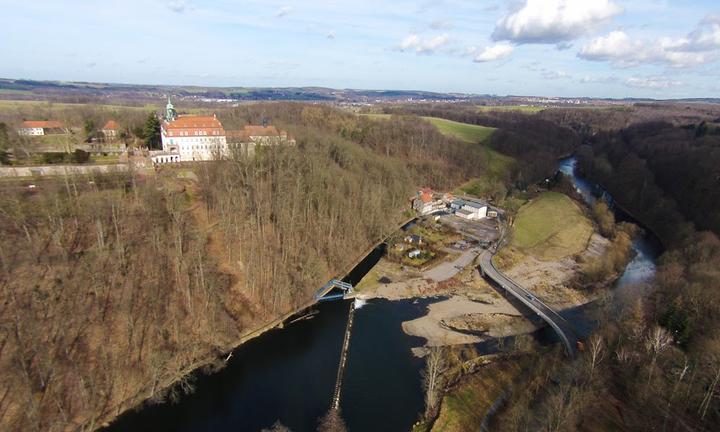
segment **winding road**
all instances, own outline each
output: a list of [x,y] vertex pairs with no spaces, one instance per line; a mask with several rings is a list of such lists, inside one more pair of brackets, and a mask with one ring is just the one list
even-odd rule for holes
[[567,355],[572,358],[578,353],[577,343],[579,340],[571,325],[561,316],[554,310],[545,304],[531,292],[519,285],[499,271],[498,271],[492,261],[493,254],[490,250],[486,250],[480,254],[480,268],[482,275],[492,280],[523,303],[550,325],[558,335],[565,346]]

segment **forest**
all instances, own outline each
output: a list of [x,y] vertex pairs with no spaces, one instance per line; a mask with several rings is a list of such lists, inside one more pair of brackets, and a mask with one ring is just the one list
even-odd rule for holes
[[639,123],[616,132],[602,132],[588,138],[587,144],[578,150],[579,167],[585,175],[606,187],[619,203],[648,224],[666,241],[672,243],[681,242],[689,236],[689,221],[700,230],[720,231],[720,128],[718,123],[699,122],[678,126],[665,122],[656,121]]
[[505,405],[493,419],[492,426],[500,430],[546,430],[555,431],[596,430],[713,430],[720,421],[719,385],[720,381],[720,309],[720,249],[717,198],[720,189],[718,179],[718,146],[720,142],[716,125],[706,119],[709,113],[703,112],[691,118],[649,121],[643,117],[623,119],[624,127],[582,133],[584,145],[577,149],[580,171],[612,194],[616,204],[629,212],[661,238],[666,250],[660,260],[655,278],[650,282],[649,295],[636,301],[633,306],[618,312],[607,308],[597,315],[601,325],[586,342],[586,351],[573,362],[564,361],[559,350],[554,355],[532,355],[536,366],[522,375],[528,391],[513,391]]
[[384,109],[386,113],[438,117],[465,123],[497,128],[496,132],[492,135],[490,144],[492,148],[502,153],[513,157],[519,162],[512,178],[512,186],[522,190],[533,184],[542,182],[553,175],[557,169],[557,159],[571,154],[581,141],[579,133],[565,126],[538,116],[526,114],[520,111],[480,111],[474,106],[439,105],[413,105],[398,107],[389,106]]
[[[621,313],[608,310],[583,356],[568,363],[559,351],[532,354],[522,376],[529,385],[507,394],[507,402],[492,421],[497,430],[708,430],[720,420],[717,388],[720,383],[720,309],[720,242],[718,238],[718,112],[702,107],[694,111],[651,107],[599,110],[547,110],[536,113],[478,111],[467,106],[427,105],[382,108],[393,116],[381,121],[323,105],[264,103],[217,110],[226,129],[268,120],[296,137],[296,146],[263,148],[254,155],[237,152],[226,160],[145,175],[134,173],[38,181],[39,190],[31,192],[18,183],[3,182],[0,209],[0,430],[92,430],[145,400],[163,401],[193,390],[192,371],[204,365],[207,372],[222,367],[222,359],[247,333],[307,302],[316,288],[346,270],[361,254],[396,228],[418,186],[449,190],[488,173],[486,150],[480,146],[447,137],[414,115],[432,116],[497,128],[489,145],[516,159],[505,189],[511,195],[554,175],[558,158],[576,152],[583,173],[613,194],[619,204],[661,237],[666,248],[650,297]],[[11,124],[30,114],[80,124],[86,115],[98,123],[113,117],[133,135],[148,117],[147,109],[40,105],[0,114],[0,122]],[[0,141],[8,148],[26,144],[6,127],[0,129]],[[611,231],[614,221],[605,221],[600,228]]]
[[37,190],[29,191],[21,182],[5,181],[0,199],[0,413],[0,429],[31,431],[92,430],[145,400],[162,401],[192,390],[192,371],[205,364],[210,369],[223,366],[221,359],[249,332],[307,302],[317,288],[346,269],[360,255],[396,227],[417,187],[451,188],[484,173],[485,152],[476,146],[442,136],[430,124],[398,118],[382,124],[331,108],[296,104],[270,104],[244,107],[217,113],[228,126],[257,122],[266,115],[277,125],[288,129],[297,140],[297,146],[268,148],[253,155],[237,153],[229,159],[176,170],[160,170],[154,177],[133,173],[114,176],[72,177],[38,181]]

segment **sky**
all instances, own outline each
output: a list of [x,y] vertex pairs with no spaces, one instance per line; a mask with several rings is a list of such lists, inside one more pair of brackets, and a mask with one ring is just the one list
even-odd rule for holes
[[272,87],[309,86],[362,89],[395,89],[484,94],[577,97],[646,97],[657,98],[720,97],[720,0],[403,0],[385,1],[265,0],[0,0],[0,78],[176,85]]

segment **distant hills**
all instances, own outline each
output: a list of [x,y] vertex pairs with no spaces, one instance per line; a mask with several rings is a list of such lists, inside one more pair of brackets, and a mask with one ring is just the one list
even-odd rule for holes
[[[502,96],[403,90],[373,90],[335,89],[320,87],[217,87],[154,85],[51,81],[40,81],[20,79],[0,79],[0,99],[9,99],[46,100],[60,102],[100,102],[109,100],[142,103],[168,97],[206,102],[281,101],[331,102],[342,103],[415,102],[460,102],[465,101],[492,105],[505,104],[564,105],[603,104],[649,102],[654,101],[650,99],[615,99],[518,96]],[[680,102],[720,103],[720,98],[704,98],[674,100]]]
[[334,89],[318,87],[265,88],[253,87],[220,87],[141,85],[104,83],[45,81],[38,81],[18,79],[0,79],[0,98],[24,99],[47,99],[81,97],[111,97],[123,99],[156,100],[163,97],[190,98],[212,102],[221,101],[289,101],[364,102],[409,101],[414,100],[443,101],[486,98],[490,96],[439,93],[423,91]]

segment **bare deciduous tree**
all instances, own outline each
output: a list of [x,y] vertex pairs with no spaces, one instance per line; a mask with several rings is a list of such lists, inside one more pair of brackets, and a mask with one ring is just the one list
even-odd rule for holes
[[588,353],[590,365],[590,373],[589,380],[592,380],[595,370],[599,363],[604,359],[606,350],[604,340],[602,336],[598,334],[593,334],[590,338],[589,342],[589,346]]
[[444,373],[447,369],[447,364],[445,351],[443,347],[434,346],[429,348],[426,358],[426,365],[425,369],[422,373],[423,381],[425,392],[425,401],[426,405],[425,414],[427,418],[432,418],[436,414],[444,385]]
[[649,388],[656,364],[658,356],[667,348],[668,348],[673,341],[672,335],[666,330],[662,326],[655,325],[646,336],[645,343],[645,347],[651,356],[651,362],[649,366],[648,376],[646,388],[646,394],[648,388]]

